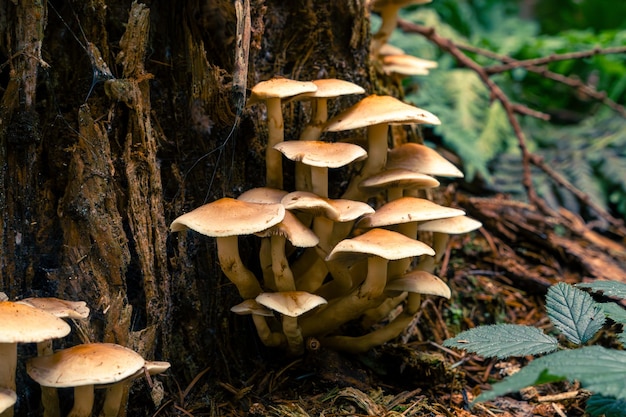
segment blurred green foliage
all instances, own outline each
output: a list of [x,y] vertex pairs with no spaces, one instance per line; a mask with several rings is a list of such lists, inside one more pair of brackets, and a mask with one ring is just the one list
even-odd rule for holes
[[[521,68],[492,76],[512,101],[551,115],[550,123],[524,116],[520,119],[532,151],[543,157],[546,163],[616,217],[626,218],[626,124],[623,116],[571,87]],[[626,8],[626,2],[545,0],[538,2],[536,9],[524,9],[519,7],[532,3],[512,0],[435,0],[432,4],[404,9],[402,18],[436,29],[438,33],[462,45],[470,45],[521,60],[537,58],[557,54],[626,45],[626,29],[621,9]],[[439,67],[426,77],[415,77],[404,80],[407,99],[437,115],[443,123],[434,129],[444,145],[458,153],[462,160],[468,181],[478,178],[494,191],[512,193],[523,199],[525,194],[521,186],[521,164],[516,140],[501,107],[492,101],[488,91],[470,70],[460,68],[453,59],[419,36],[397,30],[389,41],[410,54],[438,61]],[[626,104],[626,66],[625,53],[554,62],[545,66],[549,71],[582,81],[600,91],[605,91],[609,98],[622,105]],[[588,212],[572,194],[556,185],[540,170],[533,170],[535,184],[539,193],[553,206],[563,206],[592,221],[596,213]],[[501,62],[468,52],[470,57],[483,66],[490,66]],[[601,17],[612,14],[621,18],[604,20]]]

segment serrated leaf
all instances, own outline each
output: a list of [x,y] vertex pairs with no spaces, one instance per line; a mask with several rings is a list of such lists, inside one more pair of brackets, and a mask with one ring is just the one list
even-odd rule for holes
[[626,400],[626,352],[609,349],[599,346],[591,346],[573,350],[559,351],[536,359],[516,373],[500,382],[493,385],[492,390],[482,394],[476,398],[476,402],[487,401],[497,397],[529,386],[547,382],[554,382],[565,379],[579,381],[583,387],[593,392],[623,400]]
[[493,325],[481,326],[462,332],[455,337],[445,341],[444,346],[462,349],[487,357],[505,358],[515,356],[535,355],[555,351],[558,347],[558,342],[556,338],[545,334],[539,329],[533,327],[510,324]]
[[608,317],[617,323],[626,324],[626,310],[621,306],[616,303],[612,302],[605,303],[601,303],[599,304],[603,311],[606,317]]
[[606,296],[619,297],[617,298],[626,299],[626,283],[619,282],[615,281],[595,281],[593,282],[576,284],[576,287],[581,288],[588,288],[595,292],[602,292]]
[[592,416],[598,416],[603,415],[606,417],[626,417],[626,400],[618,400],[611,397],[607,397],[597,394],[595,394],[587,399],[586,407],[585,411]]
[[548,289],[546,300],[546,307],[548,315],[555,326],[572,342],[578,344],[583,344],[593,337],[600,329],[603,326],[605,319],[601,309],[588,293],[585,292],[565,283],[558,283]]

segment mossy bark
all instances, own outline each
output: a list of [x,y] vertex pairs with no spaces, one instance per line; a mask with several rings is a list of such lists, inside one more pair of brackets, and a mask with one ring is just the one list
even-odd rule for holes
[[[169,360],[173,365],[172,374],[183,385],[208,366],[214,379],[227,382],[253,371],[246,367],[254,361],[283,353],[261,347],[250,319],[229,314],[230,307],[240,301],[236,291],[219,270],[214,241],[192,233],[170,236],[167,225],[177,216],[205,202],[263,185],[266,131],[263,106],[242,108],[241,95],[233,94],[236,17],[234,3],[228,0],[152,2],[137,4],[121,0],[62,1],[0,0],[0,211],[3,227],[0,233],[0,289],[13,299],[31,296],[54,296],[87,302],[92,312],[90,321],[56,347],[88,340],[114,342],[134,348],[149,359]],[[369,23],[364,1],[314,1],[250,0],[251,43],[246,88],[277,75],[302,80],[336,77],[357,83],[370,92],[381,92],[368,63]],[[286,138],[297,138],[309,113],[308,103],[284,104]],[[242,239],[242,256],[258,273],[258,239]],[[330,102],[330,114],[355,102],[359,97],[345,97]],[[292,166],[286,166],[285,188],[293,187]],[[340,177],[331,182],[330,195],[339,194]],[[38,395],[27,398],[24,389],[21,404],[37,404]],[[17,413],[24,415],[29,406],[22,405]],[[23,374],[17,383],[30,384]],[[238,129],[232,129],[240,111]]]

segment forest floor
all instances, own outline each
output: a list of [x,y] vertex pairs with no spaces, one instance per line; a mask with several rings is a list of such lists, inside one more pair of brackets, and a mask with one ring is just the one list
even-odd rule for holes
[[[450,300],[427,298],[411,327],[398,340],[361,355],[346,355],[321,349],[309,352],[303,357],[262,364],[241,387],[220,382],[223,393],[207,405],[207,394],[202,390],[201,375],[187,388],[185,404],[165,406],[157,415],[266,416],[457,416],[579,416],[584,414],[585,400],[591,394],[574,383],[549,384],[469,407],[472,400],[492,383],[517,370],[533,358],[491,359],[442,347],[443,341],[462,330],[484,324],[513,323],[538,327],[546,331],[552,330],[544,308],[544,296],[549,286],[559,282],[574,283],[596,279],[626,280],[626,247],[623,240],[606,238],[590,230],[573,214],[563,211],[554,217],[540,213],[528,205],[501,197],[473,198],[451,193],[457,205],[485,224],[478,232],[452,240],[439,274],[447,280],[453,294]],[[610,329],[602,337],[610,338]]]

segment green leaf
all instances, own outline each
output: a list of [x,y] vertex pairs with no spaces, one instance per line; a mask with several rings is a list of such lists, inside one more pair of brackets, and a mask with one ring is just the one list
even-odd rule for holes
[[602,292],[606,296],[612,296],[617,297],[622,299],[626,299],[626,283],[619,282],[615,281],[595,281],[593,282],[576,284],[577,287],[582,288],[588,288],[595,292]]
[[548,289],[546,300],[546,307],[548,315],[555,326],[572,342],[578,344],[583,344],[593,337],[600,329],[603,326],[605,319],[601,309],[588,293],[585,292],[565,283],[558,283]]
[[606,417],[626,417],[626,401],[604,396],[597,394],[595,394],[588,398],[585,411],[592,416],[598,416],[603,415]]
[[510,324],[493,325],[481,326],[462,332],[455,337],[445,341],[444,346],[462,349],[487,357],[493,357],[504,358],[512,356],[519,356],[534,355],[555,351],[558,347],[558,342],[556,338],[545,334],[539,329],[533,327]]
[[608,317],[617,323],[626,324],[626,311],[623,307],[616,303],[612,302],[603,303],[599,304],[603,311],[606,317]]
[[528,386],[565,379],[572,380],[578,380],[584,388],[596,393],[622,400],[626,400],[626,352],[609,349],[599,346],[591,346],[573,350],[559,351],[536,359],[516,373],[500,382],[493,385],[493,389],[480,395],[475,401],[479,402],[488,401],[502,395],[519,390]]

